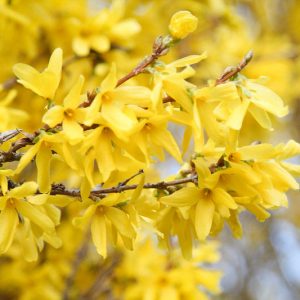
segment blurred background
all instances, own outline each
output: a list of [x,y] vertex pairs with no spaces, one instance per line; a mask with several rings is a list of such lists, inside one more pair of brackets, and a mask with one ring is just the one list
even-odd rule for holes
[[[67,90],[73,80],[80,72],[90,79],[86,82],[86,90],[96,86],[107,73],[109,64],[114,60],[117,64],[120,77],[128,72],[150,51],[153,40],[157,35],[166,34],[170,18],[174,12],[184,9],[190,11],[199,18],[198,30],[178,46],[164,59],[168,61],[191,54],[200,54],[206,50],[209,57],[195,68],[197,72],[193,82],[199,86],[204,86],[208,80],[218,78],[227,66],[236,65],[251,48],[255,57],[242,73],[249,78],[266,77],[262,78],[268,86],[281,96],[290,108],[289,116],[275,123],[273,132],[266,132],[258,128],[250,118],[243,133],[242,144],[250,143],[257,140],[272,143],[285,142],[291,139],[300,140],[300,124],[298,115],[300,110],[300,0],[294,0],[165,0],[126,0],[123,13],[124,18],[135,18],[141,26],[134,38],[115,36],[111,41],[111,48],[101,53],[92,53],[92,59],[83,59],[65,66],[66,74],[62,90]],[[300,300],[300,211],[299,192],[289,193],[289,208],[273,212],[274,216],[264,223],[260,223],[252,216],[246,212],[242,214],[242,222],[244,229],[244,237],[240,240],[235,240],[226,228],[218,238],[221,242],[222,261],[215,268],[221,268],[224,274],[222,282],[223,293],[213,299],[248,300]],[[92,0],[88,1],[56,0],[35,0],[21,1],[10,1],[0,0],[0,82],[5,83],[4,90],[9,86],[12,74],[11,67],[18,62],[30,63],[37,67],[44,66],[55,47],[62,47],[66,58],[73,56],[72,43],[79,33],[87,15],[93,15],[101,8],[109,6],[111,1]],[[32,113],[30,122],[19,115],[20,126],[24,126],[28,131],[40,127],[42,109],[45,103],[39,98],[33,99],[32,93],[22,89],[14,107]],[[165,162],[159,165],[160,175],[165,177],[177,171],[179,166],[169,157]],[[182,133],[175,125],[172,129],[181,141]],[[143,75],[134,80],[143,82]],[[186,154],[187,159],[191,151]]]

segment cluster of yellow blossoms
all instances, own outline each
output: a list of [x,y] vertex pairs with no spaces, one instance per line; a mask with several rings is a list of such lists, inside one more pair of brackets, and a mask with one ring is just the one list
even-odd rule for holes
[[[216,236],[227,222],[236,238],[243,236],[238,214],[245,210],[255,215],[260,222],[270,217],[270,210],[288,206],[286,191],[299,188],[294,176],[300,175],[300,166],[284,161],[300,154],[300,145],[292,140],[284,144],[274,145],[253,140],[246,144],[241,142],[244,131],[252,131],[245,124],[246,118],[264,130],[273,131],[272,119],[287,116],[288,110],[279,96],[263,84],[262,79],[250,79],[240,74],[251,58],[250,54],[236,67],[229,68],[216,80],[210,80],[206,85],[196,83],[197,73],[192,66],[206,60],[206,53],[186,56],[166,62],[160,58],[170,52],[171,48],[197,29],[198,19],[187,10],[176,12],[170,20],[168,35],[156,37],[151,52],[125,75],[113,53],[113,49],[133,50],[134,38],[143,28],[136,19],[127,16],[124,1],[113,1],[113,5],[90,17],[82,15],[64,20],[68,24],[73,24],[70,42],[66,49],[56,48],[52,53],[47,67],[42,71],[27,64],[18,63],[13,66],[14,77],[1,86],[6,94],[0,104],[3,120],[0,125],[0,254],[15,257],[21,253],[15,247],[22,249],[22,256],[29,262],[37,261],[39,254],[48,244],[55,248],[64,247],[59,233],[61,220],[64,226],[74,226],[90,233],[98,254],[105,259],[111,252],[111,246],[134,250],[138,234],[151,228],[162,245],[171,248],[178,241],[184,260],[172,252],[169,257],[155,253],[149,241],[132,254],[127,254],[117,269],[114,291],[122,294],[125,285],[125,299],[208,299],[198,288],[198,284],[217,294],[220,273],[195,267],[197,262],[215,262],[217,255],[213,246],[205,245],[196,250],[210,236]],[[24,122],[30,118],[24,111],[6,107],[16,96],[15,89],[5,92],[17,82],[35,94],[45,107],[39,121],[43,124],[32,133],[16,128]],[[179,172],[162,181],[151,174],[151,167],[165,159],[166,152],[181,165]],[[83,75],[71,75],[66,86],[67,66],[72,67],[72,60],[79,64],[82,59],[91,59],[98,81],[83,68]],[[1,13],[18,23],[27,24],[28,20],[10,6],[0,2]],[[181,146],[169,125],[174,123],[184,131]],[[41,23],[44,33],[56,29],[50,18]],[[58,299],[64,287],[59,286],[49,299]],[[38,34],[32,25],[28,27],[34,38]],[[63,52],[76,56],[63,60]],[[131,270],[132,260],[138,265],[135,271]],[[36,267],[37,277],[46,275]],[[67,277],[64,269],[62,279]]]

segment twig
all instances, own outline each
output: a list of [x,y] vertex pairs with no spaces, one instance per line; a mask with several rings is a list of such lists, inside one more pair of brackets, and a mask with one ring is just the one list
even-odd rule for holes
[[8,162],[19,161],[21,159],[22,155],[21,153],[9,152],[0,151],[0,165],[1,167],[3,163]]
[[90,231],[88,230],[79,249],[78,250],[72,262],[71,269],[71,271],[65,282],[65,288],[63,292],[62,299],[66,300],[70,299],[69,294],[70,296],[70,291],[72,287],[77,273],[80,265],[82,261],[85,257],[87,253],[88,248],[88,244],[90,237]]
[[118,186],[124,186],[132,179],[139,175],[144,173],[144,172],[142,169],[140,170],[135,174],[123,181],[118,184]]
[[[155,183],[148,183],[144,184],[143,189],[160,189],[162,190],[172,186],[175,186],[191,182],[197,185],[197,174],[192,176],[188,177],[170,181],[163,181]],[[118,185],[113,187],[107,188],[99,188],[90,192],[90,197],[96,198],[94,197],[103,198],[107,194],[116,193],[120,193],[124,191],[137,189],[138,184],[126,185]],[[81,197],[79,189],[68,189],[62,184],[53,184],[51,190],[50,195],[64,195],[74,197]]]
[[226,68],[220,78],[217,79],[215,85],[216,86],[225,82],[236,75],[237,74],[242,71],[251,60],[253,56],[253,53],[251,49],[244,57],[240,63],[237,66],[233,67],[231,66]]
[[12,88],[17,82],[17,78],[16,77],[12,77],[8,79],[1,84],[1,85],[3,89],[4,90],[8,90]]
[[105,261],[103,265],[99,267],[99,271],[96,277],[94,282],[90,287],[79,299],[82,300],[92,300],[97,299],[101,293],[105,292],[107,289],[107,285],[109,284],[108,280],[113,274],[114,270],[120,262],[121,260],[121,254],[119,253],[115,253],[112,257],[111,261]]
[[11,139],[17,135],[21,132],[21,129],[16,129],[12,130],[6,131],[2,133],[0,133],[0,144],[1,144]]
[[172,38],[159,36],[154,42],[153,45],[152,54],[148,56],[140,63],[129,73],[120,79],[119,79],[117,83],[117,87],[133,77],[137,76],[139,74],[144,72],[146,68],[150,65],[161,56],[163,56],[167,54],[169,50],[172,40]]

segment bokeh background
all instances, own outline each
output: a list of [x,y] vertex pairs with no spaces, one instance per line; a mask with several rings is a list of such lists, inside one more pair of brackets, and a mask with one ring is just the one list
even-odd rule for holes
[[[275,123],[273,133],[261,131],[250,118],[243,133],[242,145],[255,141],[284,142],[290,139],[300,140],[300,0],[294,0],[159,0],[127,0],[124,10],[124,18],[134,18],[142,25],[139,33],[133,40],[124,38],[113,41],[111,50],[100,54],[94,53],[93,59],[82,59],[66,66],[66,74],[63,87],[66,91],[73,79],[81,72],[89,79],[86,84],[86,89],[96,86],[107,73],[109,64],[113,61],[117,63],[119,75],[124,75],[130,70],[150,51],[153,40],[158,35],[167,33],[168,23],[173,13],[182,9],[190,11],[200,19],[197,31],[178,46],[174,48],[165,60],[167,61],[190,54],[199,54],[207,50],[208,58],[196,67],[197,72],[193,82],[203,87],[209,80],[218,78],[226,66],[237,64],[251,48],[255,57],[242,73],[246,76],[252,78],[262,77],[266,84],[281,96],[290,108],[289,116]],[[222,261],[215,267],[223,269],[224,275],[222,285],[224,292],[214,299],[247,300],[293,300],[300,299],[300,215],[299,192],[289,193],[289,208],[275,211],[274,216],[264,223],[259,223],[246,212],[241,215],[244,228],[244,237],[240,240],[235,240],[227,229],[217,238],[221,241]],[[84,20],[86,15],[95,14],[98,10],[111,4],[111,1],[92,0],[88,1],[78,0],[49,0],[8,1],[0,0],[0,82],[8,84],[12,76],[11,67],[18,62],[30,63],[39,68],[45,65],[51,52],[57,47],[63,47],[65,57],[72,58],[73,52],[71,45],[79,30],[78,20]],[[34,130],[41,125],[41,112],[45,104],[41,99],[33,97],[31,93],[22,89],[22,97],[18,97],[13,106],[31,113],[31,121],[27,122],[25,117],[19,116],[20,126],[24,125],[26,130]],[[178,171],[178,165],[169,157],[164,163],[159,164],[159,171],[163,178]],[[171,129],[176,132],[179,140],[182,136],[180,130],[175,126]],[[143,82],[143,75],[135,80]],[[187,157],[192,153],[188,152]]]

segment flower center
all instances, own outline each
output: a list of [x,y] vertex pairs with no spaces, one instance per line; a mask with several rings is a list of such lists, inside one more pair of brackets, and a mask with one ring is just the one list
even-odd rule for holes
[[67,118],[72,118],[74,115],[74,110],[69,108],[64,111],[64,116]]

